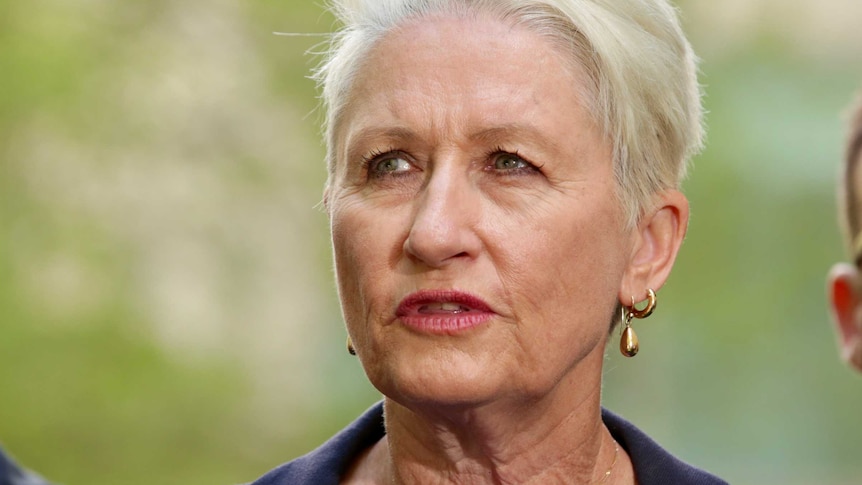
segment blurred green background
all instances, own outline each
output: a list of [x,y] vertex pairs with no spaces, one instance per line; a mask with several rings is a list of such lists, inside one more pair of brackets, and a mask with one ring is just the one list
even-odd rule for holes
[[[252,480],[272,467],[313,448],[379,398],[344,347],[345,335],[333,289],[326,217],[317,207],[324,175],[315,86],[305,77],[316,61],[307,52],[325,39],[319,36],[276,37],[272,32],[317,33],[332,31],[333,22],[319,3],[302,0],[187,0],[136,2],[113,0],[0,0],[0,442],[27,466],[65,484],[231,484]],[[862,380],[838,362],[824,297],[824,275],[832,263],[845,258],[835,220],[834,188],[845,130],[841,113],[862,85],[862,3],[857,0],[691,0],[680,3],[687,31],[701,58],[709,128],[708,149],[697,159],[685,188],[693,206],[689,235],[655,317],[637,325],[643,351],[630,361],[608,349],[604,403],[636,423],[672,451],[738,484],[858,484],[862,479]]]

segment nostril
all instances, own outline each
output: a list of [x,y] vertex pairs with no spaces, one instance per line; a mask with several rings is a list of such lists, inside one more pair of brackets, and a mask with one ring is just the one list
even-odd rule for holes
[[436,184],[430,183],[416,201],[409,229],[403,244],[404,253],[413,260],[435,268],[440,267],[451,261],[466,261],[473,257],[478,249],[474,228],[475,212],[468,209],[474,206],[466,197],[470,194],[469,187],[466,187],[452,176],[445,177],[446,172],[437,172]]
[[451,231],[439,232],[431,237],[417,231],[409,234],[403,245],[403,250],[410,258],[433,267],[440,267],[448,262],[467,259],[471,258],[472,250],[468,247],[464,247],[468,237],[462,231]]

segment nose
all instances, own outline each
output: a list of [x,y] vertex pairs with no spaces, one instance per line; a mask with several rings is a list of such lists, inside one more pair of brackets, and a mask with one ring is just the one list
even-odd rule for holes
[[454,261],[473,258],[477,255],[481,246],[481,241],[476,231],[479,211],[480,196],[465,175],[454,170],[441,169],[434,172],[422,191],[415,200],[416,205],[410,231],[403,245],[405,253],[412,259],[433,268],[441,268]]

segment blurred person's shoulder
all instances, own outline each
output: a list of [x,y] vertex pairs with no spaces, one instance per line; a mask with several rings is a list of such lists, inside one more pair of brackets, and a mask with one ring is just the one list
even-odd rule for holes
[[21,467],[0,447],[0,485],[49,485],[49,483],[40,476]]

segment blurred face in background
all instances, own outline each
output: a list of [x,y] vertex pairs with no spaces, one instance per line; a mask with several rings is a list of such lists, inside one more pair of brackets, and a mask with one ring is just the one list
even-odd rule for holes
[[582,74],[549,41],[525,29],[481,17],[467,19],[436,17],[408,23],[381,40],[361,70],[340,133],[334,177],[327,194],[339,290],[348,331],[370,380],[384,394],[402,403],[485,403],[504,397],[539,396],[576,386],[599,388],[605,339],[631,255],[635,231],[627,228],[615,190],[611,147],[584,107]]
[[[829,272],[828,280],[833,321],[836,330],[841,358],[850,366],[856,370],[862,372],[862,267],[862,251],[860,251],[860,234],[853,234],[851,224],[847,220],[843,221],[848,228],[848,245],[851,249],[854,263],[836,263]],[[855,189],[847,191],[854,195],[854,200],[848,201],[845,213],[839,216],[849,218],[849,214],[854,212],[858,216],[862,211],[862,202],[858,199],[862,191],[862,170],[859,170],[859,165],[862,161],[862,150],[860,150],[846,162],[853,164],[854,169],[848,172],[853,175],[843,183]]]

